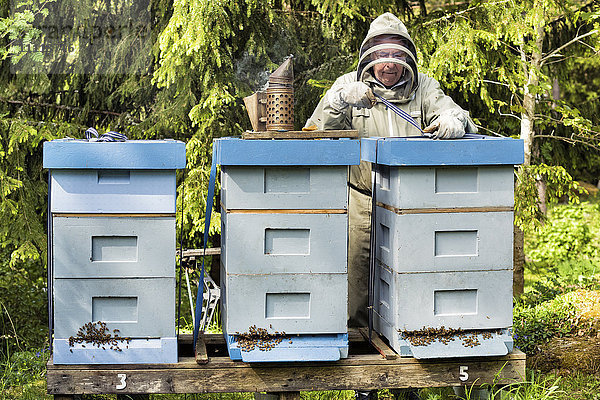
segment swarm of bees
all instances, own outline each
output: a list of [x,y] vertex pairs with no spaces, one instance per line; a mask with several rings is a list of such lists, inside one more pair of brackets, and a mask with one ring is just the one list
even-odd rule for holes
[[[73,347],[75,343],[81,343],[83,348],[87,347],[82,343],[90,343],[94,346],[100,347],[104,350],[107,348],[120,352],[123,350],[118,345],[125,343],[127,348],[132,338],[119,336],[119,329],[114,329],[111,334],[105,322],[98,321],[96,322],[88,322],[79,329],[76,336],[69,337],[69,346]],[[73,352],[71,348],[69,352]]]
[[446,346],[457,338],[461,340],[463,346],[472,348],[481,344],[477,335],[481,334],[483,339],[491,339],[494,333],[499,334],[499,331],[479,330],[467,330],[447,328],[443,326],[440,328],[430,328],[424,327],[420,330],[415,331],[399,330],[403,337],[409,341],[414,346],[426,346],[436,341],[438,341]]
[[[241,350],[244,351],[249,352],[257,348],[261,351],[268,351],[274,348],[284,340],[289,340],[290,345],[293,341],[288,337],[284,331],[280,332],[276,331],[270,334],[268,333],[267,329],[257,327],[254,325],[249,327],[248,332],[241,333],[239,332],[235,332],[236,340],[238,343]],[[273,329],[272,324],[269,328]]]

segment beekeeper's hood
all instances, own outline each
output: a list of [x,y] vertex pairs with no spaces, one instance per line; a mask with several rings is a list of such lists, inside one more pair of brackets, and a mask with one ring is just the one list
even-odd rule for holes
[[[384,97],[392,97],[396,100],[409,100],[418,87],[418,75],[416,53],[416,48],[404,24],[397,17],[390,13],[384,13],[378,17],[371,23],[369,31],[360,48],[360,57],[357,72],[357,80],[376,83],[375,91],[379,85],[382,92],[394,91],[394,96],[387,95]],[[387,88],[375,78],[372,67],[380,63],[396,63],[403,67],[403,74],[398,82]]]

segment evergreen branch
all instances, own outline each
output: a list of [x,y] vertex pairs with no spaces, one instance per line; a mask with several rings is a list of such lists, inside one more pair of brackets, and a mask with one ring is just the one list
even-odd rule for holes
[[515,47],[504,41],[500,39],[498,39],[498,42],[502,44],[508,48],[510,50],[516,53],[518,53],[521,51],[516,47]]
[[596,150],[600,150],[600,144],[591,143],[587,141],[581,139],[577,139],[573,137],[568,137],[553,135],[534,135],[534,138],[550,138],[566,142],[567,143],[574,145],[575,144],[581,144]]
[[541,58],[541,65],[544,65],[545,62],[559,52],[574,43],[577,42],[586,37],[591,36],[600,32],[600,30],[599,29],[595,29],[585,34],[579,35],[562,45],[545,56]]
[[[43,103],[29,102],[16,100],[4,99],[0,98],[0,101],[7,103],[12,104],[26,105],[36,107],[50,107],[58,109],[62,109],[70,111],[87,111],[91,113],[98,114],[109,115],[119,117],[125,113],[112,112],[114,111],[96,110],[92,109],[86,110],[81,107],[63,105],[48,103]],[[132,117],[132,121],[138,123],[142,120],[133,119]]]
[[[566,126],[563,120],[560,120],[547,115],[541,114],[535,114],[536,118],[543,119],[550,121]],[[577,128],[585,132],[588,132],[594,135],[599,136],[600,136],[600,131],[596,131],[583,127],[579,127]]]
[[481,81],[484,83],[488,83],[497,85],[501,86],[510,87],[510,85],[505,83],[495,81],[484,79]]
[[[9,49],[20,39],[22,38],[19,37],[15,37],[14,39],[9,41],[4,47],[3,52],[5,53],[3,58],[5,58],[9,52],[8,48]],[[40,14],[46,5],[50,2],[56,1],[54,0],[46,0],[35,12],[33,15],[34,20],[39,14]],[[10,25],[6,26],[4,30],[0,36],[2,38],[7,35],[10,29],[15,23],[14,20]],[[30,29],[34,28],[31,24]],[[16,13],[19,14],[21,13]]]
[[426,22],[421,25],[423,26],[427,26],[438,22],[445,21],[449,20],[453,18],[485,6],[493,6],[510,2],[510,0],[500,0],[500,1],[489,3],[482,5],[478,5],[470,7],[466,9],[437,18]]

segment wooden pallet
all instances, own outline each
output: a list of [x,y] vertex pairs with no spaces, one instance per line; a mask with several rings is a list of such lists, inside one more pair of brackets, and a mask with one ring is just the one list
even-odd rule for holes
[[336,362],[276,363],[262,363],[252,364],[230,361],[222,335],[204,334],[202,342],[198,346],[198,360],[193,356],[191,335],[180,335],[180,361],[175,364],[107,365],[56,365],[50,360],[47,366],[47,390],[58,399],[70,399],[77,394],[187,393],[261,392],[277,393],[280,399],[299,399],[299,391],[327,390],[441,387],[493,383],[501,385],[523,380],[525,373],[525,354],[517,350],[504,357],[421,360],[397,356],[379,336],[373,342],[378,350],[373,349],[357,329],[349,332],[350,354],[348,358]]
[[242,133],[242,139],[248,139],[252,140],[263,139],[336,139],[345,138],[358,139],[358,130],[327,130],[325,131],[283,131],[281,132],[277,131],[249,132],[249,131]]

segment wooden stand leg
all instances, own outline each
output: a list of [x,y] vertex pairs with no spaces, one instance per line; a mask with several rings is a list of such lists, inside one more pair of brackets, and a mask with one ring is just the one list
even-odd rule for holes
[[257,400],[300,400],[300,392],[296,391],[297,392],[280,392],[258,393],[254,393],[254,399]]
[[300,393],[299,391],[297,392],[280,392],[278,393],[279,397],[279,400],[300,400]]
[[461,386],[463,387],[453,387],[455,395],[462,399],[467,399],[467,392],[469,392],[469,399],[474,400],[493,400],[493,390],[489,388],[481,387],[473,386],[475,387],[467,387]]
[[130,394],[126,395],[117,395],[117,400],[149,400],[150,396],[149,394]]

